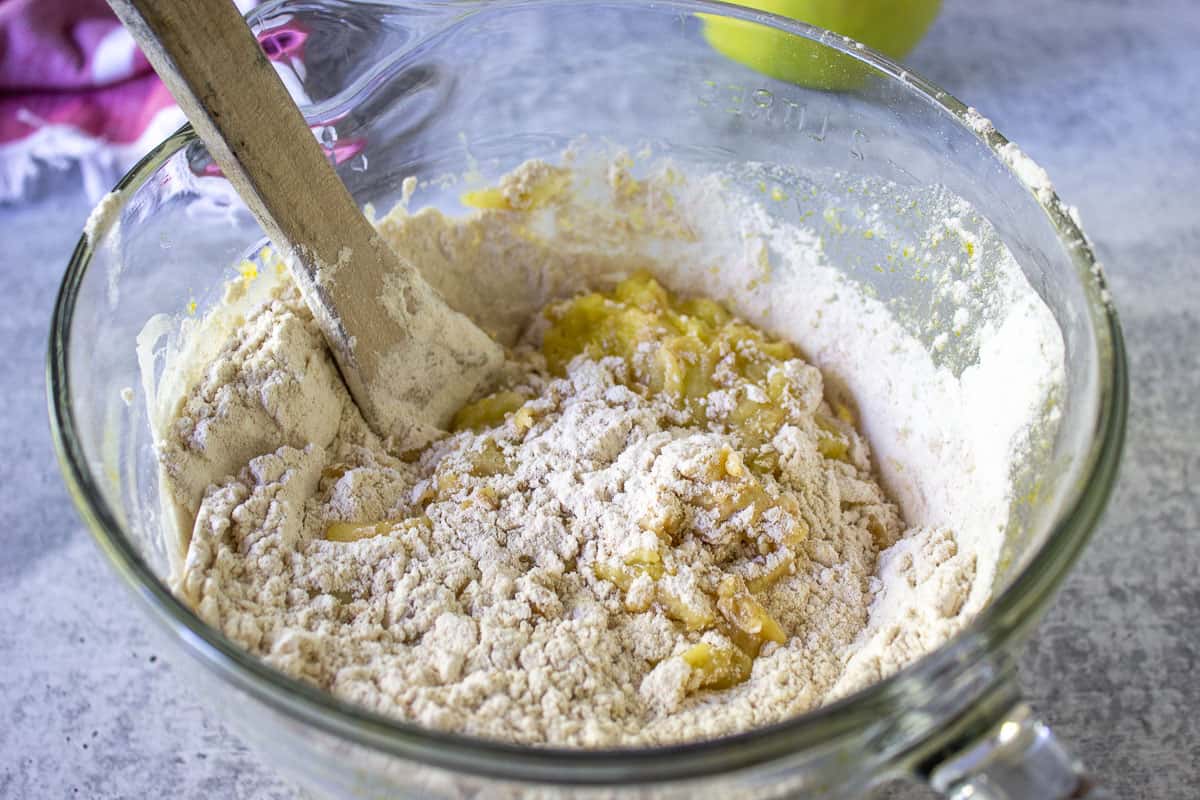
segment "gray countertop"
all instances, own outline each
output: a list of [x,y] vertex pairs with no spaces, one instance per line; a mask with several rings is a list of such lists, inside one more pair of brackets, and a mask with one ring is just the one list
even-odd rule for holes
[[[1023,656],[1023,685],[1035,706],[1101,779],[1123,797],[1190,797],[1200,783],[1200,489],[1200,30],[1200,8],[1191,0],[948,0],[943,15],[909,62],[917,69],[981,111],[1050,171],[1064,199],[1077,206],[1106,266],[1126,334],[1133,379],[1128,444],[1120,483],[1104,522]],[[89,209],[75,182],[66,181],[44,201],[0,209],[4,264],[0,274],[0,344],[9,364],[1,418],[0,503],[0,798],[285,798],[294,796],[269,768],[229,732],[155,651],[147,625],[76,517],[58,474],[45,418],[43,362],[50,312],[63,268]],[[893,797],[929,797],[924,788],[900,787]]]

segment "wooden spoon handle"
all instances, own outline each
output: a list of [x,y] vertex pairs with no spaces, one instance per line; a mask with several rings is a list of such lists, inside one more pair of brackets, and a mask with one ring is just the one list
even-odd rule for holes
[[487,382],[502,359],[502,350],[468,319],[449,308],[409,262],[398,257],[365,219],[336,173],[243,18],[230,0],[108,0],[158,72],[219,165],[281,253],[288,255],[293,275],[333,351],[351,393],[369,423],[382,436],[394,435],[412,447],[430,440],[480,385]]
[[341,247],[366,246],[375,233],[358,209],[241,15],[231,0],[111,0],[111,5],[158,72],[219,165],[276,245],[286,251],[294,242],[316,251],[304,262],[338,263]]

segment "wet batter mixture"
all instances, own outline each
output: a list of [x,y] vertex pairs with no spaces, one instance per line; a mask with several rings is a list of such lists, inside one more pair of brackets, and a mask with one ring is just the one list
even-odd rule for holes
[[[242,311],[212,315],[195,329],[224,343],[203,363],[185,362],[158,431],[163,484],[179,533],[175,589],[209,623],[280,670],[371,709],[436,728],[536,745],[606,746],[678,742],[732,733],[795,715],[866,684],[923,654],[963,626],[985,598],[986,550],[965,545],[955,526],[907,518],[884,488],[852,394],[830,391],[821,372],[790,342],[744,319],[721,300],[729,273],[750,296],[772,280],[770,251],[738,231],[710,239],[704,213],[723,201],[711,181],[692,185],[669,165],[641,180],[619,159],[598,172],[530,161],[492,188],[463,197],[476,210],[460,218],[400,208],[380,224],[387,240],[418,263],[449,300],[508,347],[500,383],[460,410],[446,436],[421,449],[373,435],[352,402],[311,317],[284,270],[261,269],[270,285]],[[231,307],[248,291],[245,277],[232,283],[224,305]],[[1037,377],[1043,403],[1051,382]]]

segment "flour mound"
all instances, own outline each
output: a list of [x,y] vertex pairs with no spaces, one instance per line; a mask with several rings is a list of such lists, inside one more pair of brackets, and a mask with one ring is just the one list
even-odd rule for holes
[[[680,411],[664,396],[642,396],[620,383],[621,359],[574,359],[564,379],[550,378],[536,349],[520,346],[509,361],[510,383],[530,396],[531,422],[510,416],[499,428],[451,435],[410,462],[394,457],[369,430],[344,392],[330,393],[339,429],[328,445],[285,446],[248,460],[236,477],[210,485],[201,501],[179,589],[205,619],[281,670],[370,708],[437,728],[531,744],[602,746],[675,742],[729,733],[802,712],[822,702],[843,672],[843,654],[866,624],[877,552],[901,534],[900,515],[870,478],[867,445],[854,435],[855,464],[819,458],[816,426],[788,426],[776,437],[784,469],[767,491],[792,496],[810,533],[796,569],[763,594],[763,604],[790,634],[787,644],[765,646],[748,681],[723,691],[698,691],[692,669],[679,657],[696,640],[658,606],[630,612],[626,595],[592,568],[641,547],[646,518],[670,513],[683,501],[693,535],[686,564],[670,577],[678,594],[699,593],[705,570],[737,536],[738,519],[721,522],[685,502],[696,470],[738,446],[737,436],[676,423]],[[327,366],[315,335],[290,337],[292,353],[260,352],[281,368],[254,372],[236,358],[261,327],[311,326],[297,295],[288,290],[243,326],[223,355],[230,380],[225,410],[247,396],[232,390],[253,373],[278,386],[283,366],[305,349],[314,372]],[[332,523],[389,520],[387,532],[351,541],[329,541],[324,533]],[[809,415],[824,404],[820,374],[796,361],[797,394]],[[218,410],[212,419],[177,425],[180,432],[217,427],[225,416]],[[709,631],[700,639],[728,647],[723,635]],[[203,413],[208,407],[192,401],[186,408]]]
[[[676,743],[735,733],[803,713],[889,674],[936,647],[963,626],[986,600],[1010,495],[1009,468],[1061,369],[1061,341],[1016,267],[1003,264],[1018,325],[995,324],[978,366],[957,377],[935,367],[924,349],[824,264],[816,237],[766,219],[752,204],[729,202],[719,179],[686,182],[669,169],[642,181],[615,164],[586,190],[581,172],[534,162],[507,178],[487,209],[460,219],[400,209],[380,224],[385,239],[411,256],[438,290],[508,348],[499,387],[526,399],[522,410],[489,427],[452,434],[417,452],[373,435],[348,395],[314,322],[285,274],[257,307],[216,331],[227,343],[186,389],[157,432],[165,492],[186,530],[173,588],[208,622],[278,669],[370,709],[437,729],[533,745],[598,747]],[[807,346],[810,359],[787,362],[789,418],[770,441],[779,469],[754,476],[776,507],[762,516],[712,513],[698,480],[740,447],[737,431],[689,418],[662,396],[630,389],[621,359],[577,357],[557,375],[540,353],[543,305],[646,269],[678,291],[717,297],[751,322]],[[745,561],[741,549],[801,522],[806,533],[791,566],[756,597],[787,638],[763,643],[745,681],[713,689],[686,654],[699,643],[726,650],[731,640],[719,629],[690,630],[664,608],[661,592],[702,607],[719,573]],[[637,558],[667,521],[683,519],[686,531],[660,576],[634,575],[620,587],[601,568]],[[822,455],[815,415],[836,419],[848,386],[875,447],[844,420],[845,449],[834,458]],[[985,426],[971,423],[980,397],[997,395],[1021,399]],[[990,369],[1026,357],[1035,344],[1049,367],[1023,373]],[[936,413],[914,401],[923,390],[940,404]],[[714,393],[713,409],[737,398]]]

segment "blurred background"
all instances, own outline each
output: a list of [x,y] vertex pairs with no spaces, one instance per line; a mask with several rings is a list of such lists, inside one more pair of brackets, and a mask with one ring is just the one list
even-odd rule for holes
[[[1133,386],[1125,464],[1117,492],[1103,524],[1023,658],[1023,684],[1033,704],[1094,772],[1121,797],[1191,796],[1200,779],[1200,682],[1195,678],[1200,646],[1200,547],[1195,542],[1200,526],[1200,290],[1200,9],[1194,0],[951,0],[915,3],[929,11],[919,30],[904,31],[854,13],[845,0],[792,0],[758,5],[815,14],[814,21],[834,26],[839,8],[847,33],[900,54],[916,43],[904,62],[981,112],[1050,172],[1063,199],[1078,207],[1107,272],[1128,341]],[[215,720],[155,653],[149,633],[77,518],[59,478],[46,423],[43,370],[50,312],[64,268],[92,206],[139,156],[183,120],[101,0],[0,0],[0,340],[6,353],[0,467],[0,709],[0,798],[177,796],[231,798],[289,798],[290,789]],[[897,786],[886,797],[929,798],[923,789]],[[713,42],[738,58],[736,42]]]

